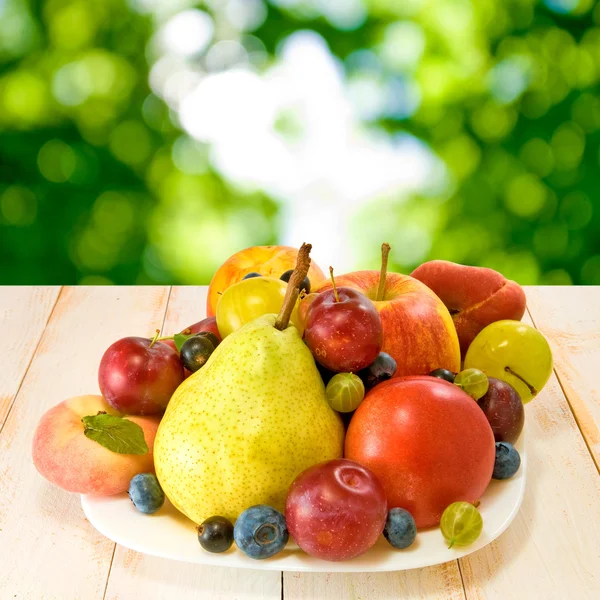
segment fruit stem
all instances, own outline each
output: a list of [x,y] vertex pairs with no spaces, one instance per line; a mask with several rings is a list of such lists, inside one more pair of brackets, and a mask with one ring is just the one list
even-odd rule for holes
[[334,273],[334,270],[332,266],[329,267],[330,274],[330,278],[332,283],[335,300],[335,302],[339,302],[340,301],[336,286],[336,285],[333,273]]
[[388,257],[390,250],[390,246],[387,242],[382,244],[381,251],[382,255],[382,259],[380,275],[379,284],[376,297],[376,301],[381,301],[384,299],[384,295],[386,282],[387,269],[388,261]]
[[512,375],[522,381],[524,385],[526,385],[532,395],[532,396],[536,396],[538,392],[535,387],[528,383],[524,378],[507,366],[505,366],[504,370],[508,373]]
[[312,248],[311,244],[303,243],[298,252],[296,265],[288,283],[282,307],[274,325],[277,330],[284,331],[288,326],[291,315],[299,295],[299,288],[309,271],[311,260],[309,255]]
[[152,347],[159,338],[160,333],[160,329],[156,329],[155,335],[154,336],[151,341],[149,348],[153,348]]

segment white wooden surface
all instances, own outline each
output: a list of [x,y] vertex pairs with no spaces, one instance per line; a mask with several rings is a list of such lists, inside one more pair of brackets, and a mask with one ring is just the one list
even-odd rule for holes
[[528,306],[533,323],[549,338],[555,357],[557,373],[540,396],[525,409],[529,456],[528,487],[521,512],[507,532],[488,547],[468,557],[436,567],[389,574],[288,574],[203,568],[144,556],[117,546],[94,531],[83,516],[78,499],[47,484],[35,471],[30,458],[31,438],[40,415],[56,402],[79,393],[97,393],[97,364],[108,344],[125,335],[149,335],[164,322],[166,332],[176,331],[204,317],[205,288],[136,288],[66,288],[59,292],[58,288],[0,288],[0,549],[0,600],[15,598],[37,600],[103,599],[281,598],[322,598],[499,599],[600,599],[600,476],[597,469],[600,453],[600,288],[527,288]]

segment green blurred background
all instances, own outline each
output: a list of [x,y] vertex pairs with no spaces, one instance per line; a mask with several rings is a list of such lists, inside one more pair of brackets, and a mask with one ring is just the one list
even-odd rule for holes
[[587,0],[209,0],[200,3],[189,0],[0,0],[0,284],[94,284],[207,283],[217,266],[232,253],[249,245],[312,242],[315,261],[338,271],[378,266],[380,242],[391,243],[393,267],[405,273],[432,257],[492,267],[524,284],[600,284],[600,4]]

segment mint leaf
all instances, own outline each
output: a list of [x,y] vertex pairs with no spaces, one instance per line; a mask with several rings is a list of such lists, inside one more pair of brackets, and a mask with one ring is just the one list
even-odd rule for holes
[[186,334],[178,333],[173,336],[174,342],[178,352],[180,352],[183,345],[189,338],[193,337],[198,334],[193,334],[193,333],[188,335]]
[[89,438],[95,441],[115,453],[124,454],[143,455],[147,453],[149,449],[145,441],[143,429],[136,423],[127,419],[118,416],[106,414],[96,414],[98,415],[87,416],[82,418],[85,428],[83,433]]

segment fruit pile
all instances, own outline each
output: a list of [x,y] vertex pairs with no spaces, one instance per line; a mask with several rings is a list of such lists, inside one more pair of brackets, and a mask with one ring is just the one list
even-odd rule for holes
[[291,537],[305,553],[326,560],[347,560],[366,552],[382,534],[394,549],[409,548],[422,528],[438,527],[449,547],[471,544],[485,527],[478,506],[491,479],[510,479],[519,470],[520,458],[514,446],[524,427],[524,406],[544,388],[553,368],[549,345],[539,331],[520,321],[525,311],[524,290],[495,271],[439,261],[426,262],[410,276],[387,272],[388,244],[383,244],[381,271],[361,271],[336,277],[330,267],[329,281],[309,257],[310,244],[297,250],[283,247],[250,248],[232,256],[216,273],[208,291],[207,318],[172,336],[128,337],[112,343],[100,360],[98,378],[101,396],[81,396],[64,401],[42,416],[33,441],[33,461],[40,474],[71,493],[106,495],[128,492],[134,508],[150,516],[160,510],[166,499],[198,526],[199,545],[208,552],[225,552],[233,545],[252,558],[265,559],[280,552]]

